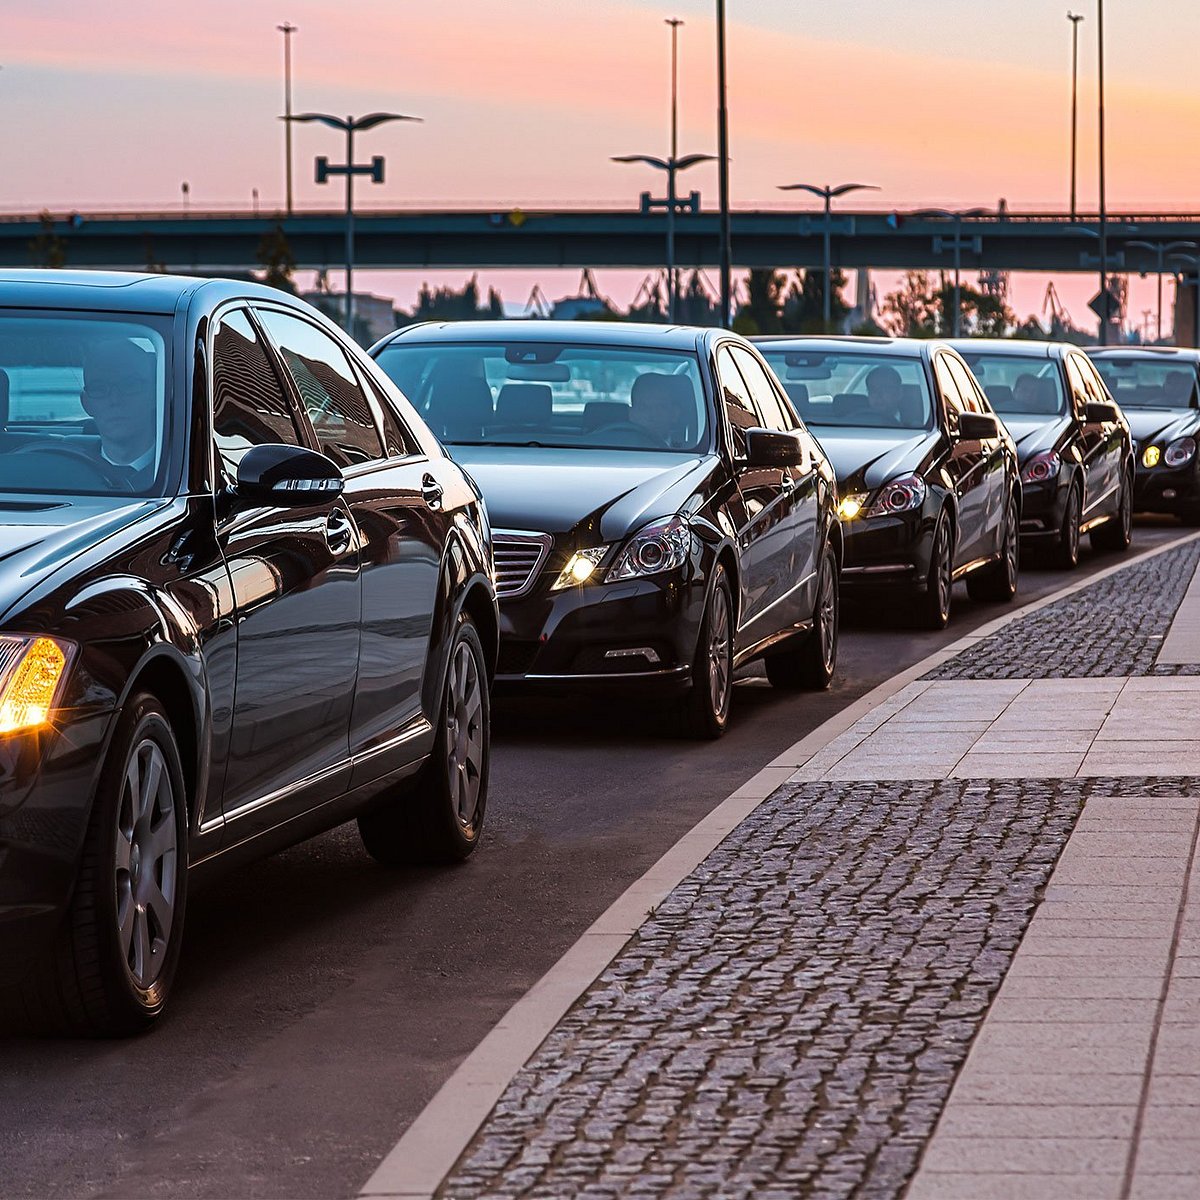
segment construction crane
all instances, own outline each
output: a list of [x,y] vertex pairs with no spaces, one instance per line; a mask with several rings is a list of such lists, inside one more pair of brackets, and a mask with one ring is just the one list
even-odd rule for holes
[[1062,339],[1069,331],[1075,330],[1073,323],[1057,292],[1054,282],[1051,280],[1047,286],[1042,309],[1042,317],[1050,316],[1049,333],[1052,339]]

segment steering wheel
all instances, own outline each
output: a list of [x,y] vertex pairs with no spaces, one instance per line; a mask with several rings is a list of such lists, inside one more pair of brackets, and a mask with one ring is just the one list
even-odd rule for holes
[[590,431],[591,434],[616,433],[630,431],[635,431],[641,436],[654,444],[653,448],[669,448],[669,443],[658,437],[642,426],[634,422],[625,420],[609,422]]
[[10,452],[12,457],[23,455],[40,454],[57,456],[85,466],[89,472],[105,484],[123,491],[132,491],[129,480],[108,471],[107,464],[74,447],[45,444],[39,444],[20,447]]

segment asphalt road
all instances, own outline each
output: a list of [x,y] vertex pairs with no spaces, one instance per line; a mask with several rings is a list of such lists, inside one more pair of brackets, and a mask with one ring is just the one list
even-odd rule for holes
[[[899,620],[855,615],[844,625],[838,676],[828,694],[795,696],[775,692],[751,670],[736,689],[731,730],[719,743],[695,744],[663,736],[655,710],[619,702],[574,704],[558,700],[508,700],[497,706],[488,833],[475,859],[453,870],[389,872],[372,864],[351,825],[228,876],[191,896],[184,961],[168,1019],[153,1034],[129,1042],[0,1041],[0,1196],[181,1196],[351,1197],[459,1061],[609,903],[688,829],[774,756],[876,684],[1005,610],[971,603],[959,587],[951,627],[941,634],[911,632]],[[1026,570],[1018,600],[1033,599],[1116,560],[1086,553],[1079,574]],[[1185,532],[1168,523],[1137,526],[1134,549],[1164,544]]]

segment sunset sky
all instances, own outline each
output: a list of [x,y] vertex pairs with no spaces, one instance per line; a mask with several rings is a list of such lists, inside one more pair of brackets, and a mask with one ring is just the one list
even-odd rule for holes
[[[384,108],[422,116],[424,124],[389,126],[364,137],[361,152],[387,155],[388,183],[362,189],[363,206],[538,206],[630,203],[653,182],[642,170],[610,164],[611,154],[666,152],[669,93],[669,16],[680,16],[680,152],[715,151],[713,0],[451,0],[439,5],[401,0],[212,0],[185,6],[154,1],[0,0],[5,18],[0,89],[11,168],[0,177],[0,209],[172,208],[186,179],[194,209],[248,206],[255,187],[268,211],[283,198],[281,38],[274,27],[286,18],[300,28],[294,39],[295,107],[354,114]],[[732,187],[737,206],[795,206],[777,184],[853,180],[879,184],[870,206],[994,205],[1001,196],[1015,209],[1065,208],[1069,182],[1070,25],[1060,0],[840,0],[728,0]],[[1193,209],[1200,186],[1200,157],[1193,152],[1200,107],[1193,85],[1200,5],[1169,0],[1110,0],[1106,7],[1109,209]],[[1080,204],[1091,208],[1096,199],[1096,0],[1082,0]],[[334,207],[334,192],[312,182],[312,156],[342,150],[331,130],[300,127],[296,134],[297,204]],[[421,277],[394,273],[362,282],[410,302]],[[1075,278],[1060,288],[1079,324],[1094,281]],[[528,291],[528,273],[484,274],[514,301]],[[1046,280],[1025,279],[1017,287],[1018,308],[1038,308]],[[715,171],[706,165],[687,177],[715,205]],[[607,271],[600,283],[623,301],[637,280]],[[542,275],[548,294],[571,290],[576,273]],[[1132,308],[1145,308],[1154,286],[1137,284]]]

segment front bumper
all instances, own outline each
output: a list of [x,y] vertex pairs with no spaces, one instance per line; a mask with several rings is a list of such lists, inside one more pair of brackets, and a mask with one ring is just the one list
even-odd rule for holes
[[1023,541],[1036,542],[1058,537],[1064,524],[1069,486],[1063,486],[1063,474],[1061,470],[1055,479],[1034,483],[1022,482],[1020,534]]
[[935,524],[935,519],[922,510],[895,516],[859,518],[841,523],[844,539],[844,560],[840,578],[842,590],[852,593],[894,589],[923,592],[927,585]]
[[1180,467],[1172,468],[1161,465],[1151,468],[1141,465],[1139,449],[1139,461],[1136,469],[1133,506],[1135,512],[1179,514],[1185,511],[1195,511],[1200,508],[1200,466],[1196,459]]

